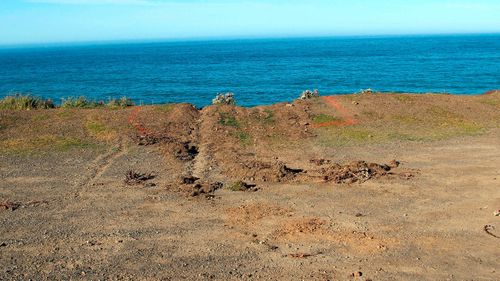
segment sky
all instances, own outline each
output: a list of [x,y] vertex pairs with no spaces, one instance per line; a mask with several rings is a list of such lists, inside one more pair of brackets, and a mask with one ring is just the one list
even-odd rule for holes
[[0,0],[0,45],[123,40],[152,40],[222,38],[245,38],[374,35],[477,33],[500,33],[500,0],[330,0],[152,0]]

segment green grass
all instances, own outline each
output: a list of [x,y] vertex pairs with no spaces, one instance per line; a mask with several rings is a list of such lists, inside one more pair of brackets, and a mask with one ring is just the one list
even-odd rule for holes
[[61,104],[62,109],[63,108],[93,108],[104,107],[105,105],[103,101],[99,102],[91,100],[89,100],[85,97],[81,96],[82,97],[69,97],[63,100]]
[[8,153],[21,154],[40,154],[54,152],[66,152],[75,149],[90,148],[95,146],[95,144],[81,139],[50,135],[45,135],[27,139],[11,139],[3,141],[0,141],[0,151]]
[[58,116],[62,118],[67,118],[73,116],[73,113],[71,111],[63,110],[65,111],[61,111],[57,113],[57,117]]
[[232,136],[238,139],[243,146],[249,145],[251,140],[250,136],[248,133],[240,131],[235,132],[231,133]]
[[348,126],[344,127],[334,127],[320,128],[318,131],[318,141],[321,145],[326,146],[339,146],[356,145],[366,143],[372,143],[380,140],[383,137],[379,134],[376,134],[376,131],[369,129],[357,126]]
[[52,101],[49,99],[46,100],[35,96],[19,94],[14,94],[16,95],[7,96],[0,100],[0,110],[28,110],[43,109],[54,108],[55,107]]
[[262,123],[266,125],[271,125],[275,123],[275,112],[269,109],[265,109],[264,112],[265,114],[266,112],[266,116],[262,119]]
[[85,124],[85,125],[88,131],[96,135],[101,134],[107,131],[107,129],[105,125],[97,121],[91,121]]
[[227,189],[234,192],[241,191],[245,191],[247,189],[245,183],[242,181],[237,181],[232,183],[228,185],[227,185],[226,189]]
[[240,124],[236,118],[228,113],[222,112],[220,113],[219,124],[226,126],[228,126],[238,128],[240,127]]
[[123,98],[115,99],[110,99],[107,104],[108,107],[113,108],[123,108],[131,106],[134,106],[135,104],[132,100],[126,97],[121,97]]
[[49,119],[50,117],[49,115],[45,114],[41,114],[33,116],[32,120],[35,121],[44,121]]
[[134,103],[131,99],[124,97],[117,99],[110,99],[106,104],[104,101],[100,101],[90,100],[83,96],[78,97],[69,97],[63,100],[61,106],[63,108],[101,108],[105,107],[112,108],[123,108],[134,105]]
[[397,100],[403,103],[406,103],[410,102],[414,100],[414,97],[410,96],[406,94],[396,94],[395,93],[394,98]]
[[481,100],[480,102],[483,104],[494,106],[498,107],[499,105],[500,107],[500,100]]
[[318,124],[330,122],[337,121],[342,121],[342,119],[340,118],[325,114],[319,114],[314,116],[313,115],[312,121],[314,124]]
[[155,110],[157,111],[166,113],[172,111],[174,109],[175,105],[176,104],[170,103],[166,104],[164,104],[155,106]]

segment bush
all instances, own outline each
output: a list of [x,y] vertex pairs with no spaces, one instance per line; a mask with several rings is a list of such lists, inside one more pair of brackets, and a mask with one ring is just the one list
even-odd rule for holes
[[230,92],[229,92],[225,94],[218,93],[216,97],[212,100],[212,104],[215,105],[223,104],[230,105],[235,105],[236,103],[235,99],[234,98],[234,94]]
[[73,97],[68,97],[67,99],[63,99],[61,106],[63,108],[94,108],[104,106],[104,104],[102,101],[98,102],[89,100],[85,97],[82,96],[77,98]]
[[364,89],[360,90],[357,94],[372,94],[376,92],[370,88],[366,89]]
[[308,90],[303,91],[300,96],[299,99],[302,100],[310,99],[319,97],[319,92],[316,88],[314,91]]
[[134,106],[135,104],[132,100],[126,97],[123,97],[119,99],[110,99],[107,105],[109,107],[120,107],[124,108],[125,107]]
[[9,110],[23,110],[42,109],[55,108],[54,103],[49,99],[46,100],[38,97],[30,96],[32,95],[14,94],[16,95],[7,96],[0,100],[0,109]]

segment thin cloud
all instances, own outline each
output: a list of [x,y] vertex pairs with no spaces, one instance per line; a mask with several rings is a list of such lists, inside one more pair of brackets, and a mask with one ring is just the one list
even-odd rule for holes
[[26,2],[32,3],[55,4],[78,5],[150,5],[162,3],[158,1],[142,0],[29,0]]

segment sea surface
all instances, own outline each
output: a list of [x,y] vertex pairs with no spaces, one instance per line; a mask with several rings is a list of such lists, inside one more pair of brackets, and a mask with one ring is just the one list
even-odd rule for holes
[[174,42],[124,43],[83,45],[6,47],[0,48],[0,97],[18,92],[27,93],[59,101],[67,96],[85,96],[91,99],[104,100],[114,97],[128,96],[138,103],[190,102],[198,106],[208,105],[217,92],[234,92],[238,104],[245,106],[268,104],[295,99],[304,89],[319,89],[321,94],[346,94],[369,88],[380,91],[415,92],[444,92],[454,94],[480,94],[490,90],[500,88],[500,34],[493,35],[373,37],[351,37],[292,39],[268,39]]

